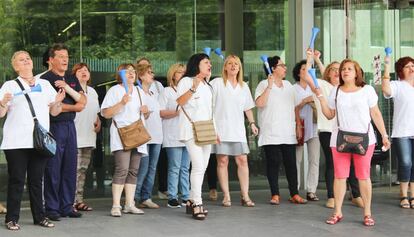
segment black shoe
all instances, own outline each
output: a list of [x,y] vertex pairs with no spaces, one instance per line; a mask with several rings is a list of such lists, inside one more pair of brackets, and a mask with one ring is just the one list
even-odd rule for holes
[[184,200],[180,201],[182,202],[181,206],[186,206],[188,201],[189,200]]
[[177,199],[171,199],[173,200],[169,200],[167,206],[171,208],[180,208],[181,206],[178,201]]
[[79,212],[72,211],[64,215],[62,215],[62,217],[77,218],[79,218],[83,215]]
[[47,215],[47,218],[53,221],[60,221],[61,216],[58,214],[49,214],[51,215]]

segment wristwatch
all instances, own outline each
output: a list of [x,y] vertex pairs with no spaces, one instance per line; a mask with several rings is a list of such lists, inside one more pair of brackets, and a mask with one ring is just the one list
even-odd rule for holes
[[189,91],[194,94],[195,92],[196,94],[196,90],[192,88],[190,88]]

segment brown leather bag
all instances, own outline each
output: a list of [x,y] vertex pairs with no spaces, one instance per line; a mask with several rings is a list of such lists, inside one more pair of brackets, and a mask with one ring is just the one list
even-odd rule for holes
[[[138,120],[124,127],[119,128],[115,120],[113,120],[114,124],[118,131],[123,147],[125,151],[131,149],[136,148],[146,143],[152,139],[150,135],[146,129],[141,119],[138,119]],[[137,89],[140,101],[141,106],[142,106],[142,102],[140,92],[139,94],[139,89]],[[139,118],[141,118],[141,113],[140,111]]]

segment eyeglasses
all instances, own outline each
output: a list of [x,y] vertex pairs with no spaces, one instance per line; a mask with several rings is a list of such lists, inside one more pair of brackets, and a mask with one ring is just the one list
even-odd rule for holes
[[330,71],[335,72],[339,72],[339,68],[331,68]]
[[134,69],[127,69],[126,72],[129,73],[134,73],[137,71]]

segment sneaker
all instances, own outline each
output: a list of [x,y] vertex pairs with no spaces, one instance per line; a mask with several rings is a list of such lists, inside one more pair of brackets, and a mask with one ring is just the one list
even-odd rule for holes
[[179,203],[177,199],[171,199],[170,201],[169,199],[167,206],[171,208],[180,208],[181,206]]
[[161,200],[168,200],[168,192],[164,192],[158,191],[158,198]]
[[150,199],[148,199],[140,203],[139,207],[146,208],[154,209],[158,209],[159,207],[159,205],[155,203]]
[[181,202],[181,206],[186,206],[188,201],[189,200],[182,200]]
[[136,207],[134,206],[136,205],[133,205],[129,206],[124,206],[124,209],[121,211],[124,213],[130,214],[143,215],[144,213],[144,211]]
[[110,212],[111,216],[114,217],[121,217],[122,215],[121,210],[121,206],[113,206]]

